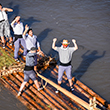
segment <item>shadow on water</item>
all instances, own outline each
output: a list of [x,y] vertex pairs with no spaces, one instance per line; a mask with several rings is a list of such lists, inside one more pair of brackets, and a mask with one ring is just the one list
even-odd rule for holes
[[47,34],[53,30],[49,28],[47,28],[45,29],[37,36],[39,40],[39,42],[43,42],[41,41],[43,40],[49,35]]
[[25,26],[27,24],[31,27],[32,24],[36,22],[42,22],[39,20],[34,19],[34,17],[30,17],[26,19],[22,18],[22,21]]
[[[98,54],[98,51],[97,50],[92,51],[91,53],[89,53],[90,51],[89,49],[87,52],[84,53],[84,54],[82,55],[82,58],[83,60],[82,61],[81,64],[79,66],[73,73],[72,76],[75,76],[77,79],[80,79],[82,76],[87,70],[89,67],[96,60],[98,59],[104,57],[105,54],[105,51],[102,53],[102,55],[97,55]],[[89,54],[88,53],[89,53]],[[88,54],[88,55],[87,55]]]
[[[37,37],[39,42],[41,43],[48,35],[48,33],[52,31],[52,29],[48,28],[44,29]],[[42,49],[42,51],[46,52],[45,51],[45,50]]]
[[[18,5],[13,6],[13,2],[11,2],[8,4],[10,9],[11,7],[13,10],[14,11],[8,14],[9,16],[9,21],[10,19],[14,14],[14,16],[18,16],[19,14],[20,7],[19,9],[20,6]],[[13,16],[13,18],[14,18],[14,17]]]

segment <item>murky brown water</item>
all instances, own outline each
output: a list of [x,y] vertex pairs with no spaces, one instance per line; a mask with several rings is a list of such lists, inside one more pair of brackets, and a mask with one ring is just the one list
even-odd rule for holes
[[[0,1],[5,7],[9,7],[14,9],[14,13],[9,13],[9,21],[11,22],[15,15],[20,15],[24,24],[29,24],[29,26],[33,28],[34,34],[35,34],[39,37],[38,38],[41,43],[41,47],[43,51],[47,54],[52,54],[52,55],[57,57],[57,53],[51,49],[52,40],[55,36],[58,40],[57,42],[58,46],[60,46],[60,42],[65,38],[69,40],[71,42],[70,46],[72,46],[71,38],[75,38],[77,41],[77,45],[78,43],[79,48],[73,55],[72,63],[73,67],[72,72],[73,76],[75,76],[101,96],[105,99],[110,103],[110,68],[109,70],[110,62],[110,1],[108,0],[2,0]],[[14,102],[19,104],[14,96],[9,93],[3,86],[3,91],[1,88],[0,95],[0,107],[6,107],[0,110],[2,110],[7,109],[5,110],[10,110],[14,109],[15,105],[17,108],[17,104],[13,105],[13,101]],[[8,100],[6,104],[5,102],[8,96]],[[27,108],[23,107],[22,110],[25,109]],[[19,110],[22,108],[18,107]],[[10,106],[5,106],[8,105]]]

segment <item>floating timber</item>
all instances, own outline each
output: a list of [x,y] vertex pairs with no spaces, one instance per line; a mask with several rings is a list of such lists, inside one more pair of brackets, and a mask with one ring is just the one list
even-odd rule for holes
[[[105,100],[97,94],[96,93],[74,77],[72,79],[75,83],[74,85],[75,89],[73,93],[70,92],[66,89],[57,85],[56,83],[51,80],[51,78],[53,78],[57,80],[58,72],[58,65],[56,65],[56,59],[49,56],[43,55],[45,56],[38,56],[38,62],[37,67],[38,71],[36,74],[38,78],[39,84],[43,86],[44,89],[39,92],[31,79],[29,81],[26,85],[20,97],[16,97],[28,108],[34,110],[85,110],[90,109],[91,106],[89,102],[90,97],[94,97],[96,98],[95,103],[96,107],[92,110],[110,110],[110,104],[108,104],[106,100]],[[23,71],[23,70],[25,63],[25,57],[24,59],[22,55],[23,51],[23,48],[21,47],[18,54],[19,54],[21,63],[13,63],[13,61],[10,61],[14,64],[13,65],[6,67],[5,65],[0,71],[0,80],[5,87],[7,88],[16,96],[19,90],[20,86],[23,81],[24,76]],[[0,41],[0,50],[2,50],[2,52],[6,52],[9,57],[13,60],[13,55],[14,47],[9,45],[8,41],[5,49],[2,48],[2,45]],[[65,74],[63,76],[63,82],[64,84],[65,82],[67,87],[69,88],[68,82],[66,84],[67,79],[67,78]],[[51,76],[45,77],[45,72],[47,72],[51,74]],[[58,88],[60,92],[61,93],[56,94],[55,91]],[[0,53],[0,54],[2,58],[2,53]]]

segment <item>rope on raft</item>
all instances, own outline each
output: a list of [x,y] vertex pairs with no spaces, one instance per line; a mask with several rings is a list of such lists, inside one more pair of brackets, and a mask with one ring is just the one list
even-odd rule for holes
[[0,77],[5,76],[7,76],[13,73],[19,72],[23,72],[25,65],[25,63],[18,63],[20,64],[16,64],[8,67],[4,66],[2,70],[0,70]]
[[[23,72],[24,71],[25,63],[18,63],[20,64],[15,64],[8,67],[4,66],[2,70],[0,70],[0,77],[5,76],[7,76],[13,73],[19,72]],[[40,69],[45,67],[46,66],[52,65],[56,65],[57,62],[56,62],[55,58],[51,58],[50,56],[44,56],[46,57],[42,57],[42,58],[38,60],[37,67],[38,70],[40,70]]]

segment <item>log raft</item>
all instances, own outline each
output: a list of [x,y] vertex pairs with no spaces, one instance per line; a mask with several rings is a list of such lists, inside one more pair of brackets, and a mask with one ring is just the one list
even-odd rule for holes
[[[34,110],[38,109],[39,110],[46,110],[44,109],[53,110],[75,110],[80,110],[78,109],[84,110],[89,109],[89,97],[91,96],[95,96],[97,101],[97,105],[100,106],[100,109],[110,109],[110,104],[108,104],[107,105],[106,101],[97,94],[90,89],[81,82],[78,79],[74,85],[76,93],[77,91],[80,97],[81,94],[83,94],[85,98],[86,96],[85,100],[84,98],[80,98],[67,90],[59,86],[49,79],[40,74],[44,74],[45,70],[48,70],[51,74],[52,72],[53,77],[57,78],[58,72],[58,66],[56,65],[55,58],[51,58],[50,56],[46,56],[46,57],[39,58],[42,59],[41,63],[39,59],[38,68],[39,71],[38,71],[37,75],[41,78],[39,82],[40,85],[41,83],[41,79],[49,83],[47,85],[43,90],[42,90],[39,92],[31,79],[29,81],[23,91],[21,97],[18,98],[22,103],[30,109]],[[22,64],[18,64],[18,63],[8,68],[4,67],[4,69],[2,70],[0,70],[0,76],[1,74],[0,80],[3,84],[6,87],[16,96],[19,90],[20,86],[23,81],[24,74],[23,73],[23,66],[26,64],[22,62],[26,59],[21,56],[21,60]],[[12,55],[14,50],[14,49],[12,46],[11,47],[7,41],[7,45],[5,49],[2,49],[1,45],[1,41],[0,43],[0,49],[3,51],[7,52],[8,56],[12,58],[13,59]],[[57,87],[61,92],[62,93],[56,94],[54,92]],[[63,82],[66,82],[67,79],[65,75],[63,77]],[[22,47],[19,52],[19,56],[23,52]],[[53,67],[52,65],[57,66],[49,70],[51,64],[52,68]],[[75,81],[75,78],[73,78],[73,81]],[[105,106],[105,104],[106,102],[107,106]],[[11,69],[11,73],[10,71]],[[19,68],[21,69],[18,69]],[[67,85],[68,87],[68,84]]]

